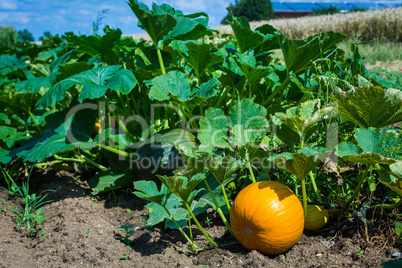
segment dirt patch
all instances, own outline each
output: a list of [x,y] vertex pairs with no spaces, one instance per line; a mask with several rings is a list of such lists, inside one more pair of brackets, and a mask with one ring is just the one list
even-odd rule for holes
[[[276,256],[266,256],[256,251],[247,251],[240,244],[194,253],[186,249],[190,246],[178,231],[159,227],[145,228],[147,211],[144,207],[145,202],[126,192],[120,192],[99,198],[90,195],[90,190],[86,182],[78,180],[74,175],[64,171],[56,172],[51,170],[40,174],[36,174],[31,183],[33,192],[52,188],[57,192],[49,192],[48,198],[53,201],[45,206],[45,213],[51,215],[39,226],[45,235],[30,239],[28,234],[17,230],[13,214],[1,200],[0,205],[5,208],[0,214],[0,267],[288,267],[381,267],[380,264],[392,258],[391,254],[401,250],[394,241],[387,240],[384,236],[368,242],[361,240],[358,228],[350,228],[346,231],[332,230],[320,235],[305,233],[297,244],[286,253]],[[210,236],[220,244],[235,242],[219,221],[215,219],[210,227],[205,226]],[[118,230],[119,226],[135,224],[135,234],[128,239],[132,240],[130,249],[120,240],[125,231]],[[200,246],[207,246],[207,240],[194,228],[195,243]],[[8,195],[4,190],[0,190],[0,198],[7,199]],[[337,222],[331,222],[328,226],[336,226]]]

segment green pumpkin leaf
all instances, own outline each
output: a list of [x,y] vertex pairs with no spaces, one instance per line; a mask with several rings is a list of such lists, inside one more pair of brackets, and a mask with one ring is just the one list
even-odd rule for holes
[[160,191],[158,188],[155,182],[153,181],[146,181],[142,180],[140,181],[135,181],[134,184],[135,191],[134,194],[138,197],[158,204],[161,205],[163,204],[163,199],[167,196],[168,192],[168,190],[166,187],[162,187]]
[[227,9],[231,15],[233,19],[230,25],[232,29],[237,42],[240,54],[250,50],[254,49],[263,43],[264,39],[263,35],[261,33],[252,31],[249,23],[246,17],[240,17],[238,18],[234,17],[230,9]]
[[30,133],[29,131],[25,131],[21,132],[16,128],[2,125],[0,125],[0,140],[5,143],[8,148],[10,148],[17,142],[22,140],[26,140],[31,138]]
[[[174,16],[177,22],[176,26],[170,31],[168,35],[165,36],[163,42],[170,40],[182,40],[199,39],[207,35],[212,35],[217,30],[208,29],[208,15],[202,12],[201,13],[197,13],[184,16],[181,14],[177,14]],[[205,19],[199,18],[199,17],[204,15]]]
[[15,54],[12,55],[8,54],[2,54],[4,55],[0,55],[0,73],[4,75],[4,76],[16,70],[24,69],[29,66],[25,61],[27,57],[19,57]]
[[40,52],[36,58],[38,60],[44,61],[53,58],[53,60],[59,59],[58,58],[58,54],[62,51],[67,48],[68,44],[66,41],[63,41],[60,45],[54,48]]
[[9,157],[10,151],[0,147],[0,163],[7,164],[12,160],[12,158],[10,155]]
[[200,85],[197,95],[197,99],[202,102],[209,98],[216,96],[219,90],[218,91],[217,87],[222,84],[220,82],[216,77],[213,77],[213,78],[206,82]]
[[169,190],[178,196],[183,200],[190,203],[189,198],[192,195],[194,195],[193,191],[197,186],[205,177],[206,176],[200,173],[199,173],[188,179],[187,177],[181,176],[170,176],[172,177],[164,176],[156,176],[163,182]]
[[118,66],[110,66],[95,68],[79,73],[59,82],[51,88],[40,98],[36,104],[37,109],[44,109],[49,106],[57,103],[65,98],[66,91],[72,87],[79,84],[84,86],[78,96],[79,102],[83,102],[86,99],[95,99],[103,96],[109,88],[126,94],[132,90],[135,86],[137,81],[132,72],[125,70],[120,70],[121,66],[117,65]]
[[307,174],[311,171],[323,160],[325,156],[329,154],[325,148],[319,147],[307,148],[309,147],[305,147],[300,149],[295,153],[284,153],[277,155],[272,156],[268,158],[269,161],[273,161],[279,168],[286,170],[291,173],[295,175],[299,179],[303,180]]
[[[149,211],[149,218],[147,221],[147,227],[156,225],[161,222],[165,221],[165,228],[177,229],[176,225],[173,222],[170,218],[163,206],[156,203],[150,203],[145,206]],[[183,228],[186,224],[188,217],[188,211],[181,207],[182,203],[176,195],[171,194],[166,201],[164,201],[166,209],[168,210],[174,219],[175,219],[179,226]],[[161,189],[167,189],[164,184]]]
[[390,172],[390,174],[399,179],[402,179],[402,161],[399,161],[394,163],[389,166]]
[[244,99],[230,109],[228,119],[222,110],[217,108],[211,108],[206,110],[204,118],[200,120],[200,128],[198,138],[201,142],[200,151],[208,152],[212,152],[215,147],[224,148],[230,148],[242,151],[248,144],[261,142],[268,128],[268,122],[266,118],[267,110],[263,107],[248,99]]
[[70,151],[80,146],[77,144],[67,144],[65,140],[66,136],[64,133],[56,133],[42,141],[37,143],[32,149],[28,151],[24,151],[16,155],[24,158],[24,161],[28,161],[34,163],[35,161],[42,162],[47,158],[59,152]]
[[217,155],[215,154],[205,159],[208,168],[214,175],[217,180],[222,184],[227,180],[231,178],[234,173],[241,168],[242,164],[242,160],[237,160],[231,156],[225,156]]
[[397,234],[397,235],[401,237],[402,235],[402,222],[396,222],[395,225],[395,230]]
[[337,147],[337,155],[346,161],[368,164],[375,164],[377,163],[389,165],[394,163],[398,160],[402,160],[402,139],[400,135],[390,132],[382,132],[372,127],[366,129],[362,128],[357,129],[354,136],[357,142],[357,145],[347,142],[340,143]]
[[71,50],[59,57],[58,57],[49,64],[49,70],[53,72],[56,72],[61,66],[65,65],[65,64],[71,56],[76,50],[74,49],[72,50]]
[[200,119],[200,129],[197,137],[201,143],[200,148],[199,146],[200,151],[212,151],[216,147],[225,148],[229,147],[227,134],[229,126],[228,121],[224,113],[221,109],[215,108],[208,108],[205,113],[205,118]]
[[282,35],[280,31],[275,28],[272,25],[266,24],[263,25],[255,29],[255,33],[256,32],[263,34],[264,38],[264,42],[257,47],[255,49],[255,56],[265,53],[272,50],[280,49],[279,41],[278,40],[277,36]]
[[94,123],[95,123],[96,110],[90,109],[83,109],[68,118],[54,130],[49,130],[49,135],[35,141],[33,145],[26,148],[26,150],[18,151],[17,156],[24,158],[24,161],[34,162],[36,161],[41,162],[45,159],[53,155],[61,152],[70,151],[79,148],[83,150],[88,150],[97,146],[100,141],[91,139],[90,137]]
[[201,76],[207,69],[213,65],[223,62],[222,56],[216,54],[211,52],[211,48],[208,44],[195,41],[191,40],[187,41],[180,41],[174,40],[170,46],[179,53],[184,60],[191,66],[197,76],[198,77],[202,77]]
[[336,106],[337,106],[339,115],[358,125],[363,128],[373,127],[378,128],[382,128],[402,121],[402,91],[394,89],[386,89],[374,86],[367,86],[365,87],[361,87],[347,93],[343,92],[334,95],[332,99]]
[[201,155],[197,152],[195,147],[194,146],[190,146],[186,144],[180,143],[176,143],[178,144],[174,144],[175,147],[186,162],[187,163],[186,170],[187,171],[191,172],[195,171],[198,173],[204,173],[205,167],[205,162]]
[[229,113],[229,118],[231,122],[232,127],[231,132],[233,134],[232,147],[235,148],[243,147],[250,143],[260,142],[266,134],[269,125],[266,118],[267,114],[267,110],[263,106],[259,105],[248,99],[244,99],[232,108]]
[[281,140],[285,141],[289,141],[294,144],[299,144],[302,140],[306,141],[313,133],[319,126],[319,124],[323,119],[329,112],[331,108],[329,107],[325,108],[321,108],[321,100],[314,100],[312,101],[307,101],[297,106],[287,109],[285,113],[280,112],[275,114],[273,120],[276,126],[276,134]]
[[108,170],[99,172],[88,181],[88,185],[90,186],[92,190],[91,194],[95,195],[109,191],[118,189],[132,185],[133,181],[137,178],[135,172],[131,169],[126,170],[118,169],[110,169]]
[[382,183],[391,189],[395,192],[402,198],[402,161],[398,161],[380,170],[378,170],[378,172],[380,176],[379,178],[381,182]]
[[56,73],[52,73],[48,76],[42,77],[37,77],[30,79],[18,82],[15,86],[18,92],[25,93],[25,94],[29,93],[34,94],[38,92],[42,87],[46,89],[50,88],[52,85],[58,74],[57,71]]
[[161,41],[174,29],[177,24],[177,20],[168,11],[174,11],[170,6],[166,4],[159,6],[154,3],[152,7],[152,12],[144,3],[140,3],[136,0],[129,0],[129,5],[139,21],[140,27],[144,29],[148,34],[155,45],[158,45],[159,41]]
[[328,56],[335,49],[337,44],[343,41],[346,37],[345,35],[330,31],[329,32],[321,33],[308,37],[307,40],[292,40],[287,37],[282,35],[278,35],[279,42],[283,53],[284,59],[287,69],[288,73],[292,72],[296,74],[300,72],[313,66],[313,61],[319,58],[324,58]]
[[97,115],[98,115],[97,104],[93,103],[89,103],[86,105],[92,105],[91,107],[86,107],[86,109],[81,109],[75,112],[72,122],[66,133],[66,143],[83,142],[90,142],[92,141],[91,137],[93,128],[95,124]]
[[237,64],[239,68],[246,78],[248,84],[254,86],[252,85],[258,84],[261,80],[263,78],[268,75],[271,71],[272,70],[268,67],[264,66],[259,66],[255,65],[257,64],[256,60],[253,55],[245,54],[240,54],[237,59],[235,59]]
[[246,78],[243,74],[241,70],[233,57],[228,57],[224,63],[223,64],[223,69],[224,73],[218,78],[224,86],[227,86],[235,88],[239,90],[243,89],[246,82]]
[[179,71],[171,71],[166,74],[157,77],[152,80],[152,86],[149,92],[149,97],[156,100],[160,101],[164,101],[168,100],[172,97],[182,102],[193,99],[194,97],[195,89],[191,89],[189,84],[189,80],[187,78],[185,74]]
[[78,51],[88,54],[92,56],[99,55],[103,62],[109,65],[115,65],[120,63],[120,59],[118,55],[113,48],[115,45],[115,43],[119,41],[122,33],[120,29],[107,32],[104,36],[97,36],[93,35],[89,36],[76,36],[71,33],[66,33],[67,39],[73,43],[73,44],[78,46]]

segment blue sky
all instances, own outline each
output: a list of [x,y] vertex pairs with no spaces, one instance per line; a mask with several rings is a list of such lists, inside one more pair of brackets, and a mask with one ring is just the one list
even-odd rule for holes
[[[76,34],[92,34],[92,22],[96,20],[98,13],[105,9],[109,9],[102,21],[101,30],[104,25],[109,25],[113,28],[120,28],[124,34],[142,33],[143,31],[137,27],[137,20],[128,5],[126,0],[18,0],[0,0],[0,26],[13,26],[17,30],[28,29],[33,35],[36,40],[46,31],[50,31],[53,34],[62,34],[67,31],[72,31]],[[236,0],[139,0],[150,7],[153,1],[158,4],[167,3],[177,9],[182,10],[184,14],[188,14],[202,11],[208,14],[210,19],[209,26],[218,26],[223,17],[227,14],[226,7]],[[347,0],[315,0],[315,2],[344,2]],[[285,2],[312,2],[312,0],[282,0]],[[369,1],[371,0],[350,0],[350,2]],[[401,2],[402,0],[390,0],[390,2]]]

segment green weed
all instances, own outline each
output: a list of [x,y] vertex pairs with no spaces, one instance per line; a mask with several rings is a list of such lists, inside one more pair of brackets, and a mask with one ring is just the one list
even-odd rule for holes
[[123,236],[121,236],[121,241],[122,241],[127,245],[128,245],[132,242],[129,238],[136,232],[133,230],[129,230],[132,229],[135,225],[136,224],[132,224],[130,225],[123,225],[118,228],[118,230],[123,230],[125,231],[125,235]]
[[43,193],[52,190],[47,190],[43,191],[38,194],[29,194],[29,181],[30,177],[29,175],[27,181],[22,183],[22,186],[18,186],[12,178],[7,172],[3,172],[3,174],[6,179],[8,185],[8,189],[2,188],[8,192],[11,197],[20,197],[21,199],[20,204],[22,208],[17,206],[13,207],[10,203],[5,200],[1,198],[0,199],[7,204],[10,209],[13,213],[15,217],[16,225],[19,230],[26,228],[29,233],[34,236],[37,231],[35,227],[45,221],[49,215],[43,215],[44,211],[43,205],[47,203],[51,202],[51,200],[44,201],[47,195]]

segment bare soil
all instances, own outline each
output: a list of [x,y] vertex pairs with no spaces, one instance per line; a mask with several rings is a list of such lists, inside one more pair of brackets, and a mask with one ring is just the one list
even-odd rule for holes
[[[46,170],[33,176],[31,182],[32,193],[51,188],[57,192],[49,192],[47,198],[53,201],[45,205],[45,213],[50,215],[39,227],[46,235],[30,238],[28,233],[17,229],[15,225],[15,217],[7,206],[0,200],[0,206],[5,208],[0,214],[0,267],[158,267],[327,267],[381,267],[380,264],[392,258],[391,254],[400,251],[392,227],[387,221],[377,220],[368,224],[368,241],[361,238],[361,226],[352,220],[345,224],[337,220],[330,221],[324,233],[305,233],[297,244],[286,253],[275,256],[266,256],[256,251],[248,251],[239,244],[195,253],[186,249],[190,246],[177,230],[165,229],[160,226],[145,228],[147,209],[143,208],[146,203],[132,195],[120,191],[113,195],[97,197],[92,196],[86,181],[80,181],[74,174],[63,171]],[[213,219],[210,227],[204,224],[209,235],[220,244],[234,242],[234,238],[230,236],[223,225],[213,214],[201,215],[201,222],[205,222],[206,217]],[[130,237],[130,248],[120,239],[125,232],[117,229],[122,225],[135,224],[136,229],[134,235]],[[209,246],[200,232],[194,227],[195,243],[200,246]],[[6,191],[0,189],[0,197],[7,200],[8,196]]]

